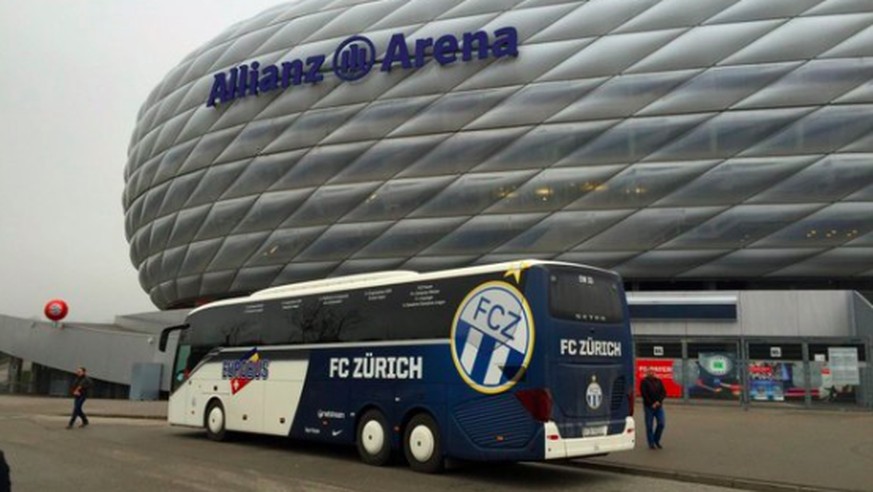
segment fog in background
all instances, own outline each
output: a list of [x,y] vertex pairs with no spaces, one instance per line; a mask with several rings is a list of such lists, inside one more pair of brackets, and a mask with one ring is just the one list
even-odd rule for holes
[[130,262],[121,199],[128,145],[139,108],[150,92],[184,57],[234,23],[248,18],[282,1],[270,0],[184,0],[95,1],[77,0],[29,0],[25,2],[0,2],[0,233],[0,314],[40,318],[45,301],[59,296],[70,304],[69,321],[109,322],[115,315],[156,310],[137,281],[137,271]]

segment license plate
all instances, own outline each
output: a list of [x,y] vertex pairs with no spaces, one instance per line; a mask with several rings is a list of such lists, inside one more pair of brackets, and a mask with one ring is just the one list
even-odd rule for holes
[[599,426],[585,427],[583,428],[582,437],[598,437],[607,435],[607,425]]

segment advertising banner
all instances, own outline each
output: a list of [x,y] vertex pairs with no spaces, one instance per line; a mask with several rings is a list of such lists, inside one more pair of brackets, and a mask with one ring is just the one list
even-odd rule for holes
[[743,388],[740,384],[735,354],[728,352],[700,352],[696,361],[690,360],[689,365],[686,369],[686,377],[685,382],[688,388],[689,397],[696,398],[738,399]]
[[793,397],[803,397],[803,388],[793,388],[792,377],[793,365],[789,363],[775,362],[750,362],[748,366],[749,380],[749,392],[751,400],[760,401],[784,401],[786,396]]
[[649,369],[653,370],[655,374],[662,382],[669,398],[682,398],[682,388],[679,379],[681,372],[681,360],[663,359],[636,359],[637,385],[637,394],[640,395],[639,383],[645,376]]

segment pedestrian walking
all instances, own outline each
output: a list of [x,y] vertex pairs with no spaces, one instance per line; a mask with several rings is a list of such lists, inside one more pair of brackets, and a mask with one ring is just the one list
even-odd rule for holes
[[[645,423],[648,445],[650,449],[662,449],[660,441],[665,426],[665,416],[663,406],[663,402],[666,396],[666,391],[664,385],[656,376],[652,369],[647,369],[646,376],[640,383],[640,388],[643,400],[645,415]],[[658,423],[653,431],[654,421]]]
[[89,423],[88,419],[83,410],[83,406],[89,394],[91,388],[93,384],[91,379],[87,375],[87,369],[81,366],[76,373],[77,377],[72,386],[72,393],[75,399],[73,412],[70,420],[67,429],[71,429],[73,426],[77,417],[82,419],[80,426],[83,427],[87,426]]

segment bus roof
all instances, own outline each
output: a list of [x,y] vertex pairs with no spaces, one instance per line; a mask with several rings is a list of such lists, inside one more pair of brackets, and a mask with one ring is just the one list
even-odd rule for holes
[[533,265],[547,265],[584,266],[593,270],[607,271],[599,268],[565,262],[541,260],[520,260],[516,261],[421,273],[406,270],[378,272],[352,275],[309,281],[273,287],[257,291],[248,296],[215,301],[193,309],[188,315],[210,308],[271,300],[296,296],[319,294],[361,288],[386,286],[415,280],[424,281],[466,276],[501,271],[522,270]]

